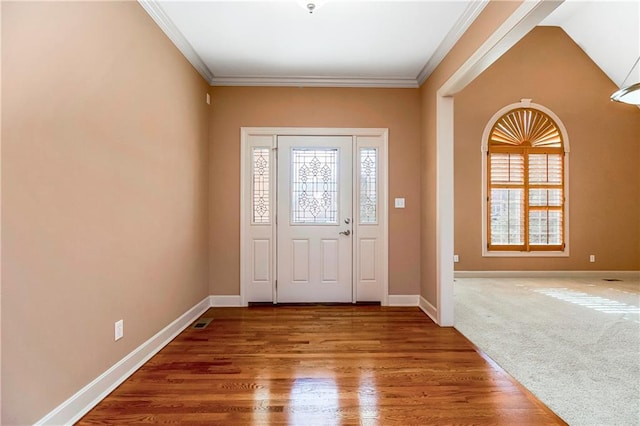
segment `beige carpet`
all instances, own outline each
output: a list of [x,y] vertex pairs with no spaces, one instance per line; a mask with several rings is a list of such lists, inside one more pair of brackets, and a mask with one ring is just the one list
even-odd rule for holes
[[480,348],[570,425],[640,425],[640,280],[626,278],[620,282],[609,282],[599,279],[541,279],[523,278],[475,279],[456,279],[455,287],[456,328]]

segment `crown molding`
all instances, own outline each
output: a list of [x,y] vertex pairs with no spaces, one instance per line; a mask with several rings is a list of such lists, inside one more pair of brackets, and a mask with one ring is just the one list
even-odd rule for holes
[[478,0],[470,3],[434,52],[416,78],[418,85],[422,85],[445,57],[490,1],[486,0]]
[[211,86],[241,86],[306,87],[401,88],[418,88],[431,74],[488,3],[490,0],[479,0],[471,2],[435,51],[416,78],[369,78],[347,77],[273,77],[257,76],[235,77],[216,77],[185,37],[165,12],[157,0],[139,0],[137,1],[185,57]]
[[386,88],[419,88],[417,80],[409,78],[359,78],[337,77],[271,77],[249,76],[247,77],[215,77],[209,82],[213,86],[258,86],[301,87],[341,87]]
[[214,77],[214,75],[192,46],[161,7],[159,2],[155,0],[138,0],[138,2],[185,57],[210,85]]

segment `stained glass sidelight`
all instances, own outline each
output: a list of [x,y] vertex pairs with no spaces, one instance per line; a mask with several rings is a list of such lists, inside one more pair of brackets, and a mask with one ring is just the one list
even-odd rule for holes
[[291,212],[291,223],[296,224],[338,224],[338,205],[337,201],[338,187],[338,150],[334,148],[299,149],[295,148],[292,152],[291,160],[292,164],[291,177],[292,181]]
[[253,148],[252,157],[253,195],[252,193],[253,214],[252,221],[256,224],[270,224],[269,197],[269,172],[270,148]]
[[360,148],[360,223],[365,224],[373,224],[377,223],[377,148]]

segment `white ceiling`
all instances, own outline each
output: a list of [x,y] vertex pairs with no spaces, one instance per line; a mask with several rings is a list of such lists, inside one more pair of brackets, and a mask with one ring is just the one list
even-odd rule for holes
[[[275,85],[393,87],[418,87],[433,70],[486,5],[486,0],[451,1],[443,0],[316,0],[317,8],[312,15],[306,10],[306,0],[219,1],[139,0],[141,4],[199,72],[213,85]],[[569,1],[560,5],[541,25],[560,25],[609,76],[619,86],[640,53],[640,0],[624,1]]]
[[139,1],[211,84],[252,84],[416,87],[430,73],[468,27],[487,3],[483,1],[350,1],[332,0],[324,2],[311,15],[306,8],[307,1],[186,1]]
[[[564,30],[609,77],[616,85],[621,86],[625,78],[631,70],[634,63],[640,56],[640,1],[585,1],[567,0],[562,4],[543,21],[541,25],[561,26]],[[633,70],[625,85],[640,81],[640,63]]]

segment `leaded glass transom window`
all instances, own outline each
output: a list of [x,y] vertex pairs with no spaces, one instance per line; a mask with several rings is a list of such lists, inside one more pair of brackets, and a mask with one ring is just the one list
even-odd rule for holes
[[561,132],[552,118],[542,111],[529,107],[514,109],[501,116],[493,126],[489,136],[487,159],[488,181],[488,250],[521,251],[564,250],[564,202],[565,198],[564,167],[564,150]]
[[338,224],[338,149],[332,148],[325,148],[307,149],[293,148],[291,159],[292,163],[291,208],[291,223],[296,224]]
[[360,148],[360,224],[373,224],[377,223],[377,195],[378,190],[377,186],[378,182],[377,173],[377,148]]
[[269,178],[270,172],[270,149],[263,147],[257,147],[252,150],[252,222],[255,224],[270,224],[270,194],[269,190],[270,186]]

